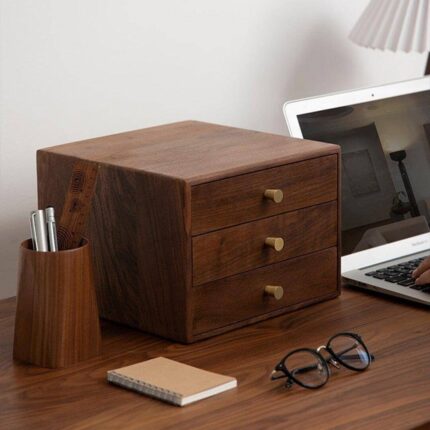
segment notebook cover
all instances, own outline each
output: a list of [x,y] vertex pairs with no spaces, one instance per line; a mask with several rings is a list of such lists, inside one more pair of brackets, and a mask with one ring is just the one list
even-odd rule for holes
[[204,395],[206,391],[215,389],[225,384],[231,385],[227,389],[232,388],[238,384],[235,378],[218,374],[200,369],[162,357],[158,357],[150,360],[110,371],[108,371],[108,381],[149,395],[176,404],[181,405],[187,397],[201,394],[202,396],[196,400],[207,397],[216,393]]

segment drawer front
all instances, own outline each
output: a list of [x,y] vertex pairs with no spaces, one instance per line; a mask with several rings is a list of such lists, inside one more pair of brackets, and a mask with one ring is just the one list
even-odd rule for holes
[[[337,248],[331,248],[327,250],[296,258],[210,283],[193,289],[193,305],[194,311],[193,330],[194,334],[202,333],[259,316],[291,306],[312,301],[337,292],[338,271]],[[283,296],[278,300],[265,292],[266,286],[279,286],[283,288]]]
[[[243,223],[297,209],[337,199],[337,183],[338,179],[337,166],[337,155],[330,155],[252,173],[195,186],[191,188],[192,200],[192,233],[195,235],[222,228]],[[283,194],[282,201],[275,202],[265,195],[265,190],[281,190]]]
[[313,207],[303,209],[245,224],[220,230],[210,233],[193,237],[193,284],[198,285],[256,268],[337,245],[337,202],[333,201]]

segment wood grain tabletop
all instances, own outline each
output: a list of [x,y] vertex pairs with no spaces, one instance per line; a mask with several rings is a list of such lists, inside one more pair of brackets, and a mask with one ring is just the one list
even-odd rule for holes
[[[12,357],[15,299],[0,300],[0,429],[7,429],[245,429],[395,429],[430,428],[430,379],[430,312],[425,307],[346,288],[339,298],[190,345],[175,343],[103,321],[103,351],[101,356],[67,369],[50,370],[13,362]],[[106,371],[158,356],[163,356],[208,370],[237,377],[238,388],[182,408],[177,407],[107,384]],[[289,350],[303,346],[314,347],[324,344],[330,336],[341,331],[353,331],[361,335],[376,358],[369,369],[361,374],[344,369],[335,370],[327,384],[319,390],[308,390],[295,386],[289,390],[285,389],[282,381],[270,381],[269,376],[274,365]]]

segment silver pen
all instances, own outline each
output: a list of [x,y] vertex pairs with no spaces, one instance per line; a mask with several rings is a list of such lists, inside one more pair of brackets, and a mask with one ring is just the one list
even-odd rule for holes
[[36,251],[46,252],[49,251],[48,245],[47,232],[47,228],[45,216],[45,210],[39,210],[32,212],[31,216],[32,222],[32,234],[34,235],[34,239]]
[[54,208],[50,206],[45,209],[45,214],[47,226],[47,230],[49,243],[49,249],[51,252],[56,251],[58,251],[57,233],[56,229],[55,214]]

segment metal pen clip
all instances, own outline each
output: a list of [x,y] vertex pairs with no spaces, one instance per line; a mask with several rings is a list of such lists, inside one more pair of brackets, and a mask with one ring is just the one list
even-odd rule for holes
[[32,211],[30,215],[30,227],[31,235],[33,250],[38,250],[37,247],[36,228],[35,223],[35,219],[36,211]]

